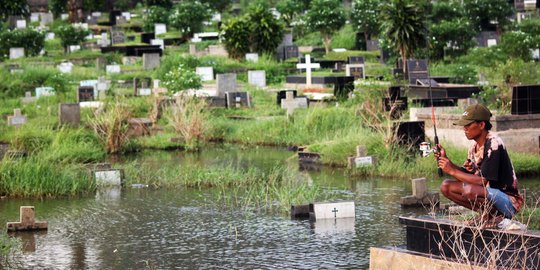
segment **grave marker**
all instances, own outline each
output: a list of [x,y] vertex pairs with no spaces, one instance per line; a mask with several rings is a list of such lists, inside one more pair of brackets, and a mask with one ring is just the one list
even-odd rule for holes
[[16,28],[19,29],[25,29],[27,25],[26,22],[26,20],[17,20],[16,23]]
[[94,174],[96,185],[101,186],[121,186],[123,183],[123,170],[115,169],[117,170],[114,169],[110,170],[105,170],[95,171]]
[[73,64],[70,62],[63,62],[57,66],[58,70],[62,73],[71,73],[73,68]]
[[[409,84],[417,84],[417,80],[429,80],[428,71],[428,67],[427,60],[423,59],[418,60],[412,59],[408,59],[406,63],[407,63],[407,69]],[[432,86],[436,86],[438,84],[434,83],[436,84],[432,84]]]
[[133,81],[134,96],[146,96],[151,95],[152,92],[150,88],[150,84],[152,83],[152,78],[147,77],[145,78],[140,78],[142,79],[136,78]]
[[30,21],[33,22],[37,22],[39,19],[39,13],[31,13],[30,17]]
[[287,110],[287,117],[291,117],[294,112],[295,109],[300,107],[299,102],[295,99],[294,94],[295,93],[291,91],[287,91],[286,94],[286,98],[281,100],[281,108]]
[[355,205],[354,201],[344,201],[346,202],[324,203],[316,203],[310,204],[310,219],[315,221],[325,219],[353,218],[355,218]]
[[210,81],[214,80],[214,78],[213,67],[196,67],[196,74],[200,76],[201,76],[201,80],[204,82],[205,81]]
[[511,114],[515,115],[534,114],[540,114],[540,85],[522,85],[520,86],[514,86],[512,89],[512,95]]
[[365,75],[364,71],[365,65],[363,64],[347,64],[345,65],[346,71],[346,76],[353,76],[355,80],[358,79],[365,79]]
[[35,87],[36,97],[36,98],[40,98],[42,96],[53,96],[55,95],[54,88],[50,87],[37,87],[36,89]]
[[250,108],[252,106],[251,103],[251,98],[248,92],[227,92],[225,93],[226,103],[228,108],[237,108],[246,107]]
[[266,74],[265,70],[251,70],[249,71],[248,72],[248,82],[251,86],[252,85],[259,87],[266,87]]
[[121,15],[122,13],[122,17],[124,17],[127,22],[128,20],[128,23],[131,19],[131,13],[129,12],[122,12]]
[[277,92],[277,105],[280,106],[281,106],[281,103],[282,99],[285,99],[287,95],[287,92],[291,92],[293,93],[293,97],[296,97],[297,95],[297,90],[281,90]]
[[299,57],[299,53],[298,46],[294,45],[288,45],[290,46],[285,46],[283,47],[283,51],[284,59],[293,58]]
[[121,72],[120,65],[107,65],[106,68],[106,73],[108,74],[119,73]]
[[77,103],[73,104],[59,104],[59,116],[60,124],[80,125],[80,105]]
[[69,48],[69,52],[71,53],[81,50],[81,46],[79,45],[70,45]]
[[154,27],[154,32],[156,36],[158,35],[163,34],[167,32],[166,28],[166,24],[155,24]]
[[14,109],[14,115],[12,116],[8,116],[7,121],[7,122],[9,126],[18,126],[16,127],[23,125],[27,122],[27,117],[21,114],[21,109],[17,108],[18,109]]
[[217,74],[216,78],[217,90],[216,94],[220,97],[225,97],[225,93],[228,92],[236,92],[237,85],[236,81],[236,77],[237,77],[235,73],[228,73],[226,74]]
[[152,39],[151,41],[151,45],[159,45],[162,50],[166,49],[165,48],[165,44],[163,39]]
[[[113,46],[115,44],[125,43],[125,33],[122,31],[115,30],[111,30],[111,38]],[[103,40],[103,35],[102,38]]]
[[79,88],[78,86],[77,97],[77,101],[80,102],[94,101],[95,99],[95,88],[90,86],[80,86]]
[[10,48],[10,59],[16,59],[20,58],[25,57],[25,52],[24,48]]
[[55,33],[53,32],[48,32],[46,35],[45,41],[46,40],[53,40],[55,37]]
[[26,104],[36,101],[37,98],[32,96],[32,93],[30,91],[26,91],[25,93],[25,97],[22,98],[21,101],[23,104]]
[[20,206],[20,218],[19,222],[8,222],[6,226],[7,226],[7,232],[20,231],[42,230],[46,230],[48,227],[48,221],[39,221],[35,220],[35,211],[34,206]]
[[143,57],[142,55],[143,61],[143,68],[146,70],[153,69],[159,67],[160,63],[160,54],[158,53],[143,53]]
[[101,47],[106,47],[110,45],[110,41],[109,40],[106,32],[105,32],[101,34],[101,38],[97,41],[97,44]]
[[297,69],[306,69],[306,86],[311,86],[312,84],[311,68],[320,68],[320,64],[316,63],[311,63],[311,58],[309,54],[307,55],[306,56],[306,63],[300,63],[296,65],[297,67]]
[[245,55],[246,61],[248,61],[252,62],[257,63],[259,59],[259,57],[258,53],[248,53]]
[[43,26],[45,26],[53,22],[54,21],[53,14],[51,13],[41,13],[40,18],[41,16],[41,20],[40,24]]

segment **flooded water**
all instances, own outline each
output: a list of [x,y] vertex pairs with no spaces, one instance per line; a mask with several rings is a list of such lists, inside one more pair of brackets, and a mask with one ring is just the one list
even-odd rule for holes
[[[12,200],[0,201],[0,223],[17,220],[20,205],[34,205],[38,219],[49,221],[49,229],[46,233],[19,235],[25,244],[24,251],[17,256],[18,267],[26,269],[321,269],[367,269],[369,265],[369,247],[395,246],[404,244],[404,230],[398,223],[399,215],[424,214],[425,210],[402,209],[399,205],[399,198],[411,194],[410,180],[402,179],[348,179],[341,169],[323,169],[316,172],[308,172],[311,179],[322,186],[329,192],[336,192],[345,198],[354,199],[356,206],[356,220],[347,219],[315,222],[292,220],[287,216],[265,214],[209,207],[208,201],[212,196],[212,190],[169,190],[131,189],[102,191],[90,198],[37,201],[29,200]],[[285,163],[294,154],[284,149],[266,148],[241,148],[234,146],[224,146],[205,150],[199,153],[164,152],[160,151],[143,153],[127,158],[131,161],[160,164],[158,166],[188,166],[192,165],[249,167],[254,166],[268,169]],[[438,185],[437,181],[429,181],[430,189],[435,190]],[[525,185],[532,185],[538,190],[540,181],[531,181]]]

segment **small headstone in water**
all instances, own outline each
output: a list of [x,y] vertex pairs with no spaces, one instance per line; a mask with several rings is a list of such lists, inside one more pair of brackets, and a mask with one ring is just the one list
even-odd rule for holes
[[310,205],[310,219],[315,220],[327,219],[350,218],[355,218],[355,205],[354,201],[344,201],[346,202],[324,203],[314,203]]
[[427,191],[426,178],[419,178],[415,179],[412,179],[412,189],[413,195],[411,196],[402,197],[400,200],[401,207],[417,206],[421,207],[427,205],[435,205],[439,204],[439,193],[437,192],[430,193]]
[[20,206],[20,222],[7,222],[7,231],[20,231],[41,230],[46,230],[48,227],[48,221],[35,221],[35,211],[34,206]]

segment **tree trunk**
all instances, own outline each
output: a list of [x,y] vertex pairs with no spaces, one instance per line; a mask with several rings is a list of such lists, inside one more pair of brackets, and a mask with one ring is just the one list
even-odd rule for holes
[[401,47],[400,50],[400,51],[402,58],[403,69],[404,75],[404,79],[407,73],[407,62],[406,64],[407,57],[407,53],[405,49],[406,48]]
[[81,0],[68,0],[67,5],[69,17],[69,21],[72,23],[77,23],[82,22],[83,16],[83,11],[82,9],[83,5],[83,1]]
[[331,40],[330,35],[325,33],[324,35],[323,33],[323,42],[325,47],[325,51],[327,55],[329,53],[330,45]]

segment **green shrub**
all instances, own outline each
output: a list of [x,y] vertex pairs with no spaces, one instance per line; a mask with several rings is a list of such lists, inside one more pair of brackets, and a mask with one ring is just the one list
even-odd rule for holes
[[450,81],[451,83],[468,84],[475,84],[478,80],[478,75],[476,70],[474,66],[467,64],[439,64],[432,65],[430,69],[432,75],[449,76],[451,77]]
[[45,41],[45,34],[29,28],[26,29],[22,29],[8,30],[0,33],[0,59],[4,59],[9,57],[10,48],[21,47],[25,49],[25,56],[37,56],[44,47]]
[[176,69],[173,69],[166,73],[163,78],[163,85],[170,91],[174,93],[184,90],[191,89],[198,89],[202,87],[202,82],[201,77],[197,74],[192,69],[186,68],[182,65],[179,65]]
[[186,38],[193,36],[194,33],[200,32],[203,28],[203,22],[208,20],[212,17],[211,12],[209,7],[207,4],[192,0],[185,0],[175,5],[172,11],[169,16],[169,25],[170,25],[180,31],[182,37]]
[[58,37],[61,41],[62,46],[63,46],[65,51],[67,51],[68,46],[73,45],[77,45],[81,44],[90,33],[89,31],[81,28],[77,28],[71,25],[63,25],[56,28],[55,32]]
[[501,40],[500,46],[504,53],[511,57],[515,58],[519,58],[524,61],[528,61],[532,60],[531,49],[537,49],[540,45],[540,37],[534,35],[530,35],[524,32],[517,31],[515,32],[506,32],[502,35]]
[[149,32],[153,32],[154,30],[154,24],[159,23],[169,24],[168,23],[169,21],[170,11],[165,8],[161,6],[150,6],[146,15],[145,15],[143,27],[144,31]]
[[343,48],[351,50],[355,48],[355,39],[356,33],[351,25],[346,25],[343,27],[337,32],[333,35],[331,42],[331,47],[334,48]]

